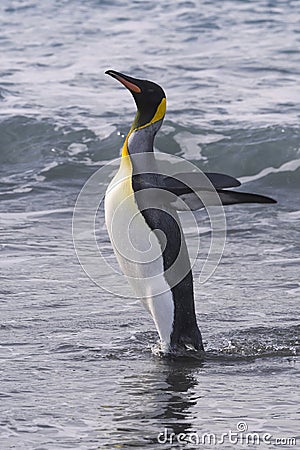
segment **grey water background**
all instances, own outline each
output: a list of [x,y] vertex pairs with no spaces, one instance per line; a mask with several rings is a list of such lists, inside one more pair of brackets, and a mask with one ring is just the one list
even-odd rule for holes
[[[298,320],[300,291],[299,278],[300,59],[299,0],[216,1],[70,1],[2,0],[0,7],[0,225],[1,229],[0,344],[0,449],[41,449],[183,448],[183,444],[157,444],[157,435],[167,427],[169,433],[217,433],[236,431],[238,422],[245,421],[249,432],[268,433],[275,438],[300,436],[297,428],[299,373],[296,362],[299,335]],[[151,320],[137,300],[120,298],[94,285],[79,265],[72,243],[72,214],[76,199],[83,185],[96,170],[118,155],[136,109],[128,92],[103,74],[109,68],[158,82],[167,92],[168,110],[164,125],[156,140],[156,149],[189,159],[203,170],[228,173],[244,181],[243,189],[276,197],[278,204],[227,207],[227,243],[221,263],[213,277],[203,285],[195,283],[197,316],[207,351],[204,361],[160,359],[150,351],[158,338]],[[208,221],[197,212],[202,245],[209,245]],[[219,448],[245,448],[244,444],[234,445],[226,440]],[[210,444],[202,445],[187,444],[185,448],[210,448]],[[113,255],[106,239],[106,253]],[[188,230],[189,239],[193,242],[193,230]],[[113,272],[107,282],[114,284]]]

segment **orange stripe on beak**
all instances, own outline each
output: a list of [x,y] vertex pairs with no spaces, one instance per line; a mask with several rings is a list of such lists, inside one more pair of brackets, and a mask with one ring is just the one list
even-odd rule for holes
[[119,81],[127,88],[131,91],[137,93],[141,93],[141,89],[136,85],[132,83],[117,75],[114,75],[117,80]]

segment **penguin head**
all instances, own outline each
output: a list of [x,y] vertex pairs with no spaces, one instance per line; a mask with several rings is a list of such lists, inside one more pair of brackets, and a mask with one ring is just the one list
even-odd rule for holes
[[143,127],[155,122],[163,119],[166,111],[166,97],[162,88],[156,83],[146,80],[137,79],[112,70],[105,71],[105,73],[111,76],[123,84],[131,93],[135,101],[137,108],[137,114],[133,126],[135,128]]

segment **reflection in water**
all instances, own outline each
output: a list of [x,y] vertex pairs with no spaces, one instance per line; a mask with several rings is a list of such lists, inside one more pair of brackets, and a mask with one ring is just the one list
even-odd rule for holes
[[[179,436],[186,436],[188,442],[185,448],[194,449],[197,441],[194,437],[199,433],[215,433],[215,437],[230,430],[235,430],[240,420],[248,419],[250,431],[272,432],[278,435],[278,423],[284,431],[286,427],[285,414],[288,395],[291,389],[291,381],[285,374],[291,371],[290,358],[296,355],[297,328],[292,326],[288,328],[261,328],[255,327],[227,333],[228,343],[224,346],[220,340],[212,341],[211,349],[207,353],[204,361],[188,358],[179,358],[175,360],[144,356],[146,352],[133,359],[128,358],[128,350],[120,358],[120,350],[117,351],[118,358],[107,359],[107,365],[111,378],[111,383],[107,390],[101,394],[104,399],[99,406],[100,420],[98,424],[99,441],[105,441],[103,448],[147,448],[147,450],[182,448],[183,442]],[[279,415],[273,417],[274,401],[280,390],[282,396],[275,408],[282,407]],[[262,408],[270,413],[271,418],[266,425]],[[297,403],[292,403],[290,407],[290,415],[296,414]],[[280,377],[281,382],[280,389],[274,377]],[[133,341],[144,347],[144,342]],[[255,388],[256,397],[252,397]],[[254,388],[253,376],[256,384]]]
[[120,389],[126,396],[123,405],[119,405],[119,409],[112,418],[117,428],[117,432],[124,443],[124,429],[128,437],[125,444],[135,446],[142,443],[145,445],[158,444],[157,438],[158,434],[168,430],[168,435],[173,434],[185,433],[191,430],[193,418],[192,407],[196,404],[198,399],[195,393],[195,387],[198,383],[196,376],[201,365],[199,361],[185,360],[176,361],[164,360],[157,361],[156,365],[151,367],[151,371],[140,372],[124,378],[120,384]]
[[160,418],[162,419],[162,426],[175,434],[184,433],[191,428],[192,424],[191,423],[192,416],[191,407],[196,404],[197,398],[193,389],[198,383],[194,375],[195,367],[187,366],[175,361],[167,364],[164,374],[166,377],[166,382],[168,385],[168,391],[169,397],[165,405],[165,410]]

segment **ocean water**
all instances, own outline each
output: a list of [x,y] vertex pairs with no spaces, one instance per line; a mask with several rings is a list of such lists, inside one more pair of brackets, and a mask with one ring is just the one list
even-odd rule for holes
[[[208,0],[175,2],[76,0],[2,0],[0,7],[0,248],[1,252],[0,319],[0,449],[89,449],[247,448],[246,434],[256,433],[262,441],[249,443],[251,448],[298,448],[300,440],[296,419],[299,412],[299,369],[297,365],[299,334],[300,125],[300,12],[298,0],[216,1]],[[79,264],[72,240],[72,217],[76,200],[87,179],[118,157],[136,108],[128,92],[103,73],[109,68],[160,83],[167,93],[168,113],[156,141],[156,150],[185,158],[203,170],[225,172],[242,180],[243,190],[273,196],[278,204],[235,206],[226,208],[227,241],[222,259],[213,276],[204,285],[198,282],[200,269],[195,268],[195,291],[197,315],[207,353],[204,360],[159,358],[151,351],[158,338],[151,320],[136,299],[116,296],[113,289],[127,290],[126,281],[110,272],[103,278],[106,291],[90,279]],[[187,223],[186,231],[191,247],[199,234],[204,250],[210,244],[209,221],[203,213],[197,213],[198,231]],[[106,259],[114,259],[104,226],[97,231]],[[109,175],[101,181],[104,189]]]

